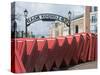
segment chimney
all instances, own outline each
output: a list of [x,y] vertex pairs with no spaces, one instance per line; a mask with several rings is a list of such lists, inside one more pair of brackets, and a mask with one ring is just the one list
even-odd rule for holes
[[84,19],[85,23],[84,21],[85,25],[85,32],[90,32],[90,18],[91,6],[85,6],[85,10]]

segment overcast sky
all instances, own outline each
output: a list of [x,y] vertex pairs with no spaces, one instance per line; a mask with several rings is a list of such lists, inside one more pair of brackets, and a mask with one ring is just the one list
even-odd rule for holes
[[[25,25],[24,14],[24,10],[27,9],[28,11],[28,17],[30,17],[38,14],[45,13],[51,13],[60,15],[66,17],[68,16],[68,11],[70,10],[72,13],[72,18],[77,17],[75,16],[80,15],[84,13],[84,6],[69,5],[56,4],[52,4],[38,3],[24,2],[16,2],[15,5],[15,14],[19,16],[16,16],[20,19],[16,20],[17,22],[18,28],[16,29],[21,30],[25,30]],[[28,28],[28,30],[33,32],[35,34],[48,34],[48,31],[49,27],[55,22],[48,22],[39,21],[32,23]]]

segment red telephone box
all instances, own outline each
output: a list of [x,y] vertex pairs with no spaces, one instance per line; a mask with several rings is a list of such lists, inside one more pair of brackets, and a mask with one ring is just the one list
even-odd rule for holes
[[68,45],[66,37],[57,37],[57,41],[59,46],[58,51],[58,53],[56,54],[58,54],[56,58],[56,62],[57,68],[61,67],[60,68],[63,66],[61,65],[66,66],[64,59],[65,55],[67,55],[68,47]]
[[35,71],[38,72],[42,71],[44,66],[45,66],[45,63],[47,59],[48,55],[47,52],[48,54],[48,47],[47,43],[46,38],[39,38],[41,39],[37,39],[37,45],[38,49],[37,47],[38,55],[37,59],[36,57],[35,67]]
[[72,57],[73,57],[74,52],[76,48],[76,40],[74,36],[68,35],[70,36],[65,37],[67,38],[67,42],[68,50],[67,50],[65,55],[64,60],[66,63],[66,65],[70,65]]
[[[48,50],[48,57],[45,65],[46,65],[47,70],[49,71],[54,67],[53,64],[55,63],[56,55],[57,57],[58,45],[57,40],[54,38],[47,38]],[[55,66],[56,66],[56,65],[55,64]]]
[[76,50],[75,48],[74,53],[72,59],[72,63],[74,64],[78,64],[81,52],[82,52],[84,41],[83,36],[80,34],[75,34],[74,37],[75,35],[76,43]]

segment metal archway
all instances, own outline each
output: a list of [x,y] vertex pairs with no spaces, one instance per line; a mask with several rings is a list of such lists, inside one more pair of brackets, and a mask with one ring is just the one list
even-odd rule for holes
[[48,13],[44,13],[42,14],[38,14],[31,17],[27,18],[26,22],[28,27],[29,26],[31,26],[29,25],[35,22],[40,20],[45,21],[49,21],[47,22],[52,21],[59,21],[65,23],[69,28],[69,20],[65,17],[55,14]]

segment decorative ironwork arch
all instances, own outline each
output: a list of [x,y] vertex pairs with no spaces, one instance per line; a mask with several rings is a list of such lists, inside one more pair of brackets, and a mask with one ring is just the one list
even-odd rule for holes
[[48,13],[44,13],[42,14],[38,14],[31,17],[27,18],[26,22],[28,27],[29,26],[31,26],[29,25],[35,22],[40,20],[45,21],[59,21],[65,23],[69,28],[69,20],[65,17],[55,14]]

